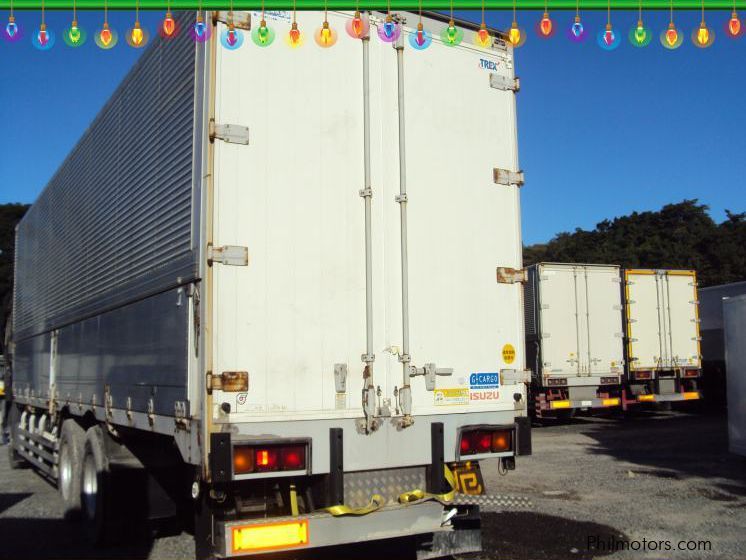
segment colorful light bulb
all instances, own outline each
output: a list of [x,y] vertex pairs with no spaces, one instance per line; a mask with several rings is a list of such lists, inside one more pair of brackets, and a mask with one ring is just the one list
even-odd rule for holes
[[678,32],[672,21],[665,33],[665,39],[669,46],[674,47],[679,40]]
[[314,37],[316,42],[320,47],[324,48],[328,48],[332,46],[336,43],[337,39],[337,34],[335,30],[330,27],[328,20],[325,20],[322,25],[322,27],[317,30]]
[[430,33],[425,30],[422,23],[418,22],[417,28],[413,33],[409,35],[409,42],[412,48],[416,50],[423,50],[429,47],[432,42],[432,37]]
[[262,19],[259,26],[254,29],[251,34],[253,42],[258,46],[263,47],[267,47],[274,41],[275,35],[273,30],[267,26],[266,20]]
[[112,38],[112,34],[110,28],[109,30],[108,24],[105,23],[103,28],[100,33],[100,38],[105,47],[110,45]]
[[636,41],[640,44],[644,43],[647,37],[647,32],[643,25],[642,21],[639,20],[634,32],[634,36]]
[[380,39],[385,42],[392,43],[398,39],[401,33],[401,28],[400,24],[394,21],[392,15],[388,13],[385,19],[383,25],[378,28],[378,34]]
[[15,20],[14,16],[9,16],[9,19],[5,29],[7,35],[9,39],[14,39],[18,33],[18,26]]
[[227,35],[227,43],[231,46],[235,46],[238,40],[235,28],[233,24],[232,23],[229,27]]
[[72,44],[78,44],[81,39],[81,33],[80,29],[77,24],[77,21],[74,20],[68,32],[68,38]]
[[734,10],[728,23],[728,30],[729,34],[733,37],[739,37],[741,30],[741,23],[737,14]]
[[297,22],[293,22],[290,30],[288,34],[288,43],[291,47],[296,48],[300,46],[302,41],[302,36],[298,26]]
[[162,23],[162,35],[166,37],[171,37],[175,34],[176,30],[176,23],[170,11],[167,11],[166,15]]
[[573,23],[567,32],[567,35],[570,40],[574,42],[580,42],[585,40],[587,34],[582,23],[581,24],[580,16],[576,15]]
[[516,47],[520,45],[522,37],[521,31],[518,27],[517,22],[514,21],[509,31],[508,36],[509,40],[514,47]]
[[455,22],[451,19],[448,24],[441,32],[441,38],[444,45],[449,46],[455,46],[461,43],[463,39],[463,31],[455,25]]
[[130,37],[131,43],[135,46],[141,46],[144,38],[143,31],[140,26],[139,21],[136,21],[134,26],[130,32]]
[[48,33],[46,29],[46,24],[42,23],[37,34],[37,40],[39,44],[43,47],[45,47],[49,41],[49,37]]
[[423,28],[423,24],[419,21],[415,35],[415,41],[417,45],[422,46],[425,44],[426,40],[425,33]]
[[475,36],[475,43],[480,46],[485,47],[489,47],[491,44],[491,37],[486,27],[486,23],[481,23],[480,28],[477,32]]
[[349,36],[355,39],[361,39],[368,36],[369,32],[369,26],[368,19],[361,16],[360,12],[356,10],[352,19],[348,20],[345,25],[345,28]]
[[196,21],[193,27],[194,31],[196,37],[200,39],[204,38],[206,34],[206,25],[200,16],[198,16]]
[[612,29],[611,24],[607,24],[606,27],[603,37],[604,42],[610,47],[613,43],[615,38],[614,33]]
[[545,11],[539,25],[540,32],[544,37],[548,37],[551,35],[553,28],[553,23],[549,16],[547,12]]
[[700,45],[704,46],[709,42],[710,34],[708,29],[704,21],[701,23],[696,35],[696,40]]

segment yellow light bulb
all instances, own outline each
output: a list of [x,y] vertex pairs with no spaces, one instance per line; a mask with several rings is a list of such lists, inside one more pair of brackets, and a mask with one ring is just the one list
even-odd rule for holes
[[132,28],[130,37],[133,44],[137,46],[141,45],[143,41],[143,32],[140,26],[139,22],[135,22],[135,26]]
[[514,47],[519,45],[521,38],[521,33],[518,27],[516,22],[513,23],[509,32],[509,39],[511,43]]
[[704,22],[702,22],[697,32],[697,42],[701,45],[706,45],[709,40],[709,31]]

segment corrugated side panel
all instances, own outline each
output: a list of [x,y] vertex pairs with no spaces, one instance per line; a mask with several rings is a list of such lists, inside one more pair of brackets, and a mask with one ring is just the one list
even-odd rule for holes
[[538,266],[534,265],[528,268],[528,280],[524,285],[524,312],[525,332],[526,336],[533,336],[537,335],[537,323],[536,310],[537,306],[535,285]]
[[[186,33],[167,43],[154,40],[66,159],[18,227],[14,326],[16,339],[28,337],[162,290],[195,277],[196,266],[192,243],[192,225],[195,83],[195,44]],[[188,14],[179,15],[186,26]]]

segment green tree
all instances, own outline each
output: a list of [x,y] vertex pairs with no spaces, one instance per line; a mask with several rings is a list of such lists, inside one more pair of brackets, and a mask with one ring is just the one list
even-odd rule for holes
[[735,214],[728,211],[726,220],[719,225],[710,217],[708,207],[695,200],[685,200],[679,203],[666,205],[658,211],[634,212],[630,215],[602,221],[591,231],[577,229],[572,233],[565,232],[557,235],[548,243],[524,247],[524,261],[526,265],[538,262],[578,262],[621,265],[630,268],[695,269],[701,286],[706,286],[737,281],[746,279],[746,213]]

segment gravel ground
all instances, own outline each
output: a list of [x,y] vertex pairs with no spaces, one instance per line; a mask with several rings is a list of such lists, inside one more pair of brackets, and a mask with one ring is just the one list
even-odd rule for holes
[[[538,427],[533,432],[534,456],[517,459],[517,470],[500,477],[495,461],[483,463],[483,473],[489,493],[530,497],[532,508],[523,511],[483,512],[484,553],[469,557],[474,560],[508,559],[512,560],[589,559],[610,556],[616,559],[680,558],[729,559],[746,558],[746,461],[727,454],[726,422],[723,417],[670,413],[642,414],[627,419],[601,418],[576,419],[568,423]],[[191,537],[175,529],[137,544],[104,551],[86,549],[74,526],[62,521],[60,502],[54,486],[30,470],[10,471],[4,449],[0,454],[0,559],[63,559],[91,558],[186,559],[194,557]],[[680,540],[709,541],[710,550],[690,552],[675,550]],[[374,553],[367,550],[364,557],[398,560],[395,541]],[[609,550],[609,539],[624,540],[632,547],[647,543],[647,550]],[[649,541],[670,541],[674,550],[650,549]],[[335,552],[334,557],[361,560],[364,556],[358,550],[353,554]],[[313,557],[327,559],[332,555],[325,553]],[[596,537],[598,544],[588,543]]]

